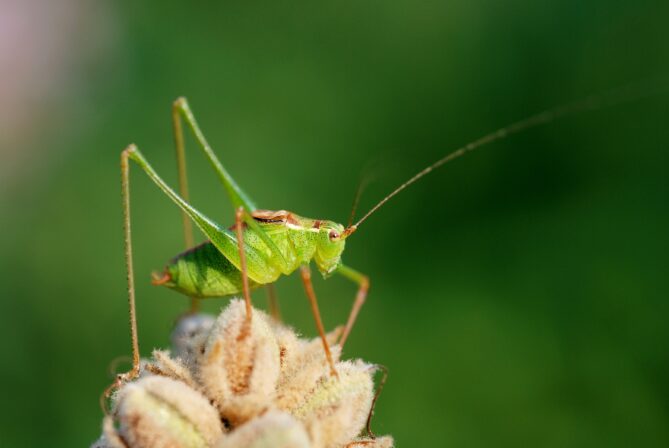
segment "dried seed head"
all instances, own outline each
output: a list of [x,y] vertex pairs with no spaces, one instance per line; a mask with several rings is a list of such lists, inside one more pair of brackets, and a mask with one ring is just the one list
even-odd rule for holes
[[198,314],[190,314],[182,316],[177,322],[171,334],[172,350],[173,356],[180,358],[187,367],[192,368],[197,360],[202,354],[207,337],[216,319],[208,314],[200,313]]
[[216,448],[311,448],[312,446],[307,433],[302,424],[288,414],[277,411],[271,411],[246,423],[238,428],[228,436],[221,439]]
[[132,448],[157,447],[203,447],[210,446],[222,436],[222,429],[218,414],[206,398],[183,383],[165,377],[155,376],[148,376],[122,387],[115,397],[115,413],[119,426],[118,432],[125,443]]
[[206,342],[204,355],[200,358],[198,377],[205,393],[216,403],[222,416],[234,425],[239,424],[265,411],[273,401],[280,370],[280,350],[273,332],[267,321],[268,317],[264,313],[254,310],[251,321],[247,319],[244,302],[239,300],[233,300],[216,321]]
[[[319,338],[309,340],[299,338],[292,329],[274,321],[262,312],[254,310],[251,322],[247,318],[244,302],[234,299],[214,322],[203,315],[181,318],[173,337],[177,357],[171,357],[168,351],[154,350],[152,361],[144,361],[140,378],[128,383],[119,390],[114,398],[114,419],[105,417],[102,437],[94,443],[93,448],[191,447],[244,448],[392,448],[392,437],[358,438],[364,426],[372,404],[374,367],[361,361],[336,362],[337,378],[332,376]],[[339,360],[341,348],[335,344],[342,330],[338,329],[327,335],[335,361]],[[228,432],[224,435],[223,421]]]
[[337,363],[336,368],[340,378],[323,375],[313,390],[307,394],[299,405],[289,410],[294,416],[306,424],[316,440],[320,441],[320,445],[326,448],[342,446],[357,436],[363,430],[370,410],[373,397],[373,382],[372,377],[375,367],[359,361],[353,362],[348,361]]

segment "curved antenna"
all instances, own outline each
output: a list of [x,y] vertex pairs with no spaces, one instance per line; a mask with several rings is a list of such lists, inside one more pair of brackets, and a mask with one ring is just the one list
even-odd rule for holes
[[641,87],[635,85],[612,90],[599,94],[591,95],[581,100],[545,110],[487,134],[453,151],[417,173],[386,196],[373,207],[357,222],[346,229],[345,236],[352,234],[364,221],[397,194],[437,168],[458,158],[469,152],[518,133],[556,120],[563,117],[572,115],[576,113],[633,101],[655,94],[666,92],[667,86]]
[[352,226],[355,216],[362,194],[372,181],[372,176],[368,174],[361,176],[358,185],[352,205],[351,211],[348,222],[347,227],[348,229]]
[[358,184],[353,202],[352,204],[351,211],[348,222],[347,227],[347,228],[352,226],[356,211],[359,203],[363,188],[363,184],[362,179]]

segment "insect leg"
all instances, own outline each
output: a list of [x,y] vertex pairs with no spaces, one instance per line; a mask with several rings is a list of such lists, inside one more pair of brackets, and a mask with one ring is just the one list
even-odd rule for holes
[[266,292],[267,292],[270,314],[274,319],[280,322],[282,321],[278,300],[276,289],[274,283],[266,284]]
[[132,350],[132,368],[128,373],[117,375],[116,379],[104,392],[101,398],[101,405],[103,410],[107,415],[106,401],[114,390],[121,386],[124,382],[135,378],[139,375],[140,369],[140,357],[137,332],[134,277],[131,236],[130,197],[128,151],[126,148],[121,154],[121,184],[123,211],[124,235],[125,257],[127,272],[127,278],[128,298],[130,331]]
[[342,349],[346,341],[355,322],[359,312],[366,299],[370,284],[369,279],[367,276],[353,269],[343,265],[339,265],[336,272],[353,281],[359,285],[357,293],[345,327],[339,342]]
[[[236,267],[241,270],[240,258],[238,248],[238,242],[234,233],[222,227],[193,207],[166,184],[150,165],[135,145],[131,145],[123,152],[127,153],[127,158],[138,164],[155,184],[177,205],[187,214],[220,252]],[[275,261],[268,259],[266,255],[250,246],[245,245],[244,253],[246,258],[248,277],[257,283],[264,284],[275,281],[279,274]]]
[[[178,173],[179,193],[184,200],[190,202],[187,176],[184,139],[178,105],[175,101],[172,106],[172,117],[173,135],[175,147]],[[187,214],[183,211],[183,222],[184,240],[187,248],[193,247],[194,243],[192,231],[192,223]]]
[[385,366],[376,364],[376,367],[382,371],[383,375],[380,381],[375,394],[373,398],[368,416],[366,423],[366,429],[369,436],[373,438],[377,438],[375,434],[371,428],[371,422],[376,404],[386,382],[388,377],[388,370]]
[[[179,114],[179,110],[175,101],[172,107],[172,117],[173,133],[176,155],[178,172],[179,192],[181,196],[185,201],[190,202],[187,175],[185,152],[185,147],[181,122]],[[186,249],[194,246],[194,241],[191,220],[186,212],[182,212],[182,222]],[[196,313],[199,309],[200,302],[198,298],[191,297],[190,313]]]
[[[201,149],[214,169],[227,192],[232,202],[235,209],[242,206],[251,213],[257,208],[253,202],[241,188],[237,184],[230,174],[225,169],[211,148],[199,127],[185,97],[178,97],[173,104],[173,119],[175,122],[179,121],[179,115],[183,118],[193,133]],[[177,134],[175,129],[175,139]],[[181,128],[179,123],[179,129]]]
[[366,423],[366,428],[367,434],[371,439],[363,439],[349,443],[345,448],[351,448],[355,446],[362,446],[369,445],[376,446],[375,440],[377,437],[371,428],[371,421],[373,417],[376,404],[386,382],[388,375],[388,370],[385,366],[377,364],[373,367],[380,370],[384,373],[383,374],[373,398],[368,415]]
[[127,151],[123,151],[121,155],[121,177],[123,208],[124,233],[125,249],[125,258],[127,270],[128,303],[129,307],[129,318],[131,334],[132,348],[132,369],[131,374],[134,378],[139,372],[140,366],[140,358],[138,342],[135,300],[134,272],[133,265],[131,236],[130,201],[129,172],[128,155]]
[[249,287],[246,263],[246,258],[243,239],[243,219],[244,209],[241,205],[237,210],[235,216],[235,227],[237,239],[237,243],[239,254],[241,267],[240,269],[242,276],[242,285],[243,293],[246,304],[246,309],[247,321],[250,322],[252,317],[252,307]]
[[[183,171],[180,165],[180,185],[185,182],[185,159],[183,139],[180,117],[182,117],[193,133],[201,149],[218,175],[219,179],[226,190],[235,209],[243,206],[246,212],[243,217],[245,222],[252,228],[265,243],[275,256],[275,261],[279,263],[282,270],[285,270],[287,263],[283,256],[271,239],[249,214],[257,209],[254,203],[238,185],[216,156],[203,134],[191,110],[185,97],[179,97],[174,101],[172,110],[178,161],[183,159]],[[188,201],[187,197],[182,194],[183,198]]]
[[330,366],[331,374],[336,377],[339,377],[335,369],[333,360],[322,321],[319,310],[316,297],[311,280],[311,273],[308,265],[301,265],[300,272],[301,276],[307,296],[311,304],[312,312],[313,313],[317,328],[322,341],[327,360]]

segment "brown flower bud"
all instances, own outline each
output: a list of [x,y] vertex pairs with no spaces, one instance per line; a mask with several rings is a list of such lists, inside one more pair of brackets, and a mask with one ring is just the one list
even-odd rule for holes
[[193,378],[192,373],[180,358],[174,359],[170,357],[170,352],[156,349],[152,352],[153,358],[153,362],[147,363],[145,369],[151,373],[162,376],[165,376],[182,382],[194,389],[198,389],[198,386]]
[[223,417],[234,425],[239,424],[263,412],[272,405],[280,369],[280,352],[276,339],[264,313],[254,310],[251,321],[247,319],[244,302],[234,299],[216,321],[206,342],[204,355],[200,358],[198,376],[204,391],[209,398],[213,399]]
[[318,445],[327,448],[341,447],[356,437],[364,427],[371,407],[373,395],[373,382],[372,377],[375,367],[359,361],[351,362],[339,362],[336,366],[338,378],[324,374],[316,386],[297,406],[288,409],[294,416],[307,425]]
[[118,422],[118,433],[123,441],[132,448],[189,447],[209,447],[222,436],[222,428],[218,414],[205,397],[181,382],[159,376],[147,376],[137,381],[127,384],[119,390],[115,397],[115,415]]
[[271,411],[248,422],[236,429],[229,435],[221,439],[216,448],[311,448],[309,437],[304,427],[290,415],[279,411]]
[[192,368],[197,360],[203,353],[206,340],[215,322],[215,318],[208,314],[201,313],[197,314],[188,314],[179,318],[171,334],[172,350],[172,355],[177,358],[180,358],[188,368]]
[[[289,377],[304,364],[305,359],[312,358],[315,354],[319,353],[324,355],[322,343],[320,338],[311,339],[311,340],[300,339],[294,329],[274,320],[270,320],[270,324],[274,333],[280,350],[281,372],[281,382]],[[337,341],[341,335],[343,327],[339,326],[325,336],[331,348],[336,345]],[[339,352],[333,354],[335,362],[338,361]]]
[[[316,341],[299,341],[297,352],[291,361],[284,366],[277,390],[276,406],[281,409],[290,411],[299,407],[304,401],[306,396],[317,387],[317,383],[324,377],[329,376],[329,365],[323,349],[321,341],[319,337]],[[330,348],[334,361],[338,361],[341,351],[339,346],[333,344]]]

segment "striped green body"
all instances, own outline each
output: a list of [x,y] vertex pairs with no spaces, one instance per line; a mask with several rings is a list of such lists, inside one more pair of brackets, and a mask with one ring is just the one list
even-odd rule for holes
[[[340,236],[344,230],[343,226],[334,222],[317,220],[300,217],[290,212],[258,210],[252,213],[253,218],[270,238],[279,251],[280,255],[273,252],[254,230],[246,226],[243,232],[245,245],[256,250],[255,256],[263,258],[266,267],[263,278],[254,278],[249,274],[249,286],[255,288],[275,281],[282,275],[287,275],[293,272],[301,265],[314,261],[320,271],[326,276],[334,271],[339,265],[345,242]],[[223,255],[213,243],[208,241],[177,256],[170,261],[163,272],[162,280],[157,283],[192,297],[204,298],[234,295],[242,292],[242,277],[239,267],[229,258]]]

